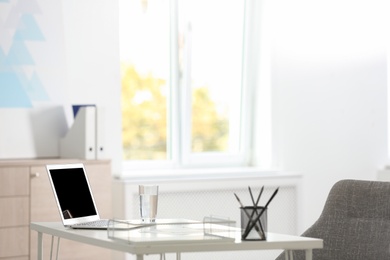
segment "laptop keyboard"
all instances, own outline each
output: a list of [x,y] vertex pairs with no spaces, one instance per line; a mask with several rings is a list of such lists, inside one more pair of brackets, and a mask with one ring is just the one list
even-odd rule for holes
[[72,227],[103,227],[101,228],[106,227],[108,226],[108,220],[104,219],[100,220],[94,221],[83,223],[72,225]]

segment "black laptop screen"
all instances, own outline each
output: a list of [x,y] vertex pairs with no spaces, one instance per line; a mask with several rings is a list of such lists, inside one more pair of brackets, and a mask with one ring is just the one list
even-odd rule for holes
[[54,187],[64,218],[64,219],[84,217],[90,216],[97,215],[93,200],[91,193],[83,168],[71,168],[67,169],[51,169],[50,173]]

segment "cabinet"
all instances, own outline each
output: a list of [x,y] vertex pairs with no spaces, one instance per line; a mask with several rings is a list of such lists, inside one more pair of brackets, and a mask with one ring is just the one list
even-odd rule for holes
[[[0,260],[21,260],[36,259],[37,253],[37,233],[29,230],[29,223],[34,221],[38,222],[45,221],[60,221],[60,217],[46,171],[45,164],[68,163],[84,163],[100,216],[103,218],[112,218],[112,187],[111,166],[109,160],[89,160],[85,161],[79,160],[50,159],[44,160],[40,159],[38,160],[0,160]],[[106,249],[82,244],[62,239],[59,246],[59,259],[107,259],[111,258],[111,251]],[[51,237],[44,237],[44,257],[49,259],[50,251]]]

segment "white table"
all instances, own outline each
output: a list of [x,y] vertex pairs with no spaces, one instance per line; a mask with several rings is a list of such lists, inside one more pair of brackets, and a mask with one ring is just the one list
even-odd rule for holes
[[152,246],[145,243],[141,244],[119,241],[108,238],[106,230],[86,230],[66,228],[59,222],[34,222],[30,224],[30,229],[38,232],[38,260],[42,260],[42,249],[43,245],[42,238],[44,233],[55,237],[67,239],[104,248],[125,252],[137,255],[137,260],[143,260],[144,255],[151,254],[155,254],[176,253],[179,260],[180,258],[180,253],[189,252],[235,251],[244,250],[273,250],[282,249],[286,250],[286,259],[292,256],[291,250],[305,250],[307,260],[312,260],[312,249],[319,249],[323,247],[323,241],[320,239],[295,236],[271,233],[267,233],[267,241],[241,241],[238,235],[236,241],[229,241],[214,243],[199,243],[199,240],[195,243],[163,243],[161,244],[151,241]]

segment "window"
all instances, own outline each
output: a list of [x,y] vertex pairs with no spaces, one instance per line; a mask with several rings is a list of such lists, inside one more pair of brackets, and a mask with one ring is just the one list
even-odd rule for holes
[[248,63],[247,50],[248,14],[245,1],[234,0],[120,0],[120,43],[122,90],[122,131],[124,168],[157,165],[161,167],[247,165],[250,157],[250,103],[246,67]]

